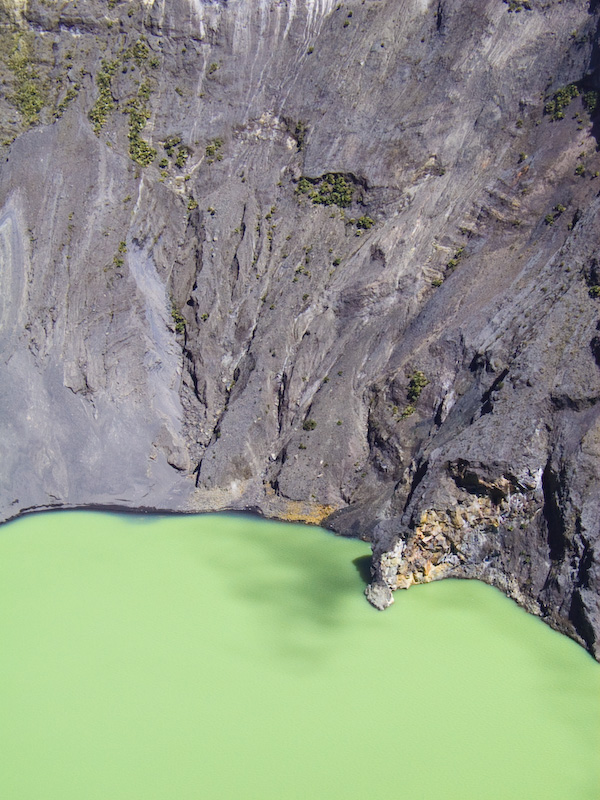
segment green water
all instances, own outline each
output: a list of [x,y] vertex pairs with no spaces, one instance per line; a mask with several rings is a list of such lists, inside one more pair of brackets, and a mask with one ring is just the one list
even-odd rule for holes
[[600,668],[583,650],[522,611],[496,591],[476,582],[445,581],[398,594],[396,605],[384,613],[375,612],[362,597],[363,582],[354,560],[369,553],[364,543],[336,538],[320,530],[232,516],[148,517],[79,512],[34,515],[0,527],[0,797],[7,800],[343,800],[441,799],[446,800],[596,800],[600,795]]

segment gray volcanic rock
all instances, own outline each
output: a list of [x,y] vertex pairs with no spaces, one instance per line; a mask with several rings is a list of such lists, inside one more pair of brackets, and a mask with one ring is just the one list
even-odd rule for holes
[[43,0],[0,0],[0,60],[4,90],[0,99],[0,283],[0,515],[5,519],[33,509],[90,505],[181,510],[251,509],[268,516],[319,523],[374,543],[372,602],[383,608],[397,588],[448,576],[475,577],[493,584],[600,657],[600,554],[599,549],[600,367],[600,155],[597,151],[598,3],[581,0],[470,0],[171,0],[167,3],[82,0],[62,6]]

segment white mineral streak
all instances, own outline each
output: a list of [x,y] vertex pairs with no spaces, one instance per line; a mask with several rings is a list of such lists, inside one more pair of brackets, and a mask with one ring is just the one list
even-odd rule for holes
[[15,314],[17,309],[23,308],[24,258],[22,243],[14,210],[6,206],[0,213],[0,331],[2,331],[4,344],[8,343],[11,330],[16,322]]
[[[180,368],[179,349],[170,329],[172,325],[169,300],[164,285],[157,272],[152,259],[147,250],[141,250],[128,242],[127,260],[130,272],[145,303],[146,329],[147,336],[145,361],[148,377],[148,384],[153,396],[153,406],[169,424],[172,433],[177,434],[181,426],[181,409],[178,392],[180,380]],[[134,215],[137,211],[137,204]]]
[[[335,0],[303,0],[306,7],[306,25],[308,37],[314,35],[317,31],[323,18],[327,16],[332,11],[335,6]],[[288,7],[288,21],[284,33],[284,38],[287,37],[289,31],[294,17],[297,13],[297,0],[289,0]]]
[[[230,11],[234,16],[233,48],[235,52],[245,55],[266,47],[273,48],[273,39],[286,39],[294,21],[299,16],[304,18],[304,40],[309,39],[318,34],[323,20],[334,9],[336,0],[239,0],[231,2],[225,7],[203,0],[189,0],[200,27],[200,36],[204,35],[206,27],[217,27],[221,15]],[[142,0],[147,5],[152,5],[155,0]]]

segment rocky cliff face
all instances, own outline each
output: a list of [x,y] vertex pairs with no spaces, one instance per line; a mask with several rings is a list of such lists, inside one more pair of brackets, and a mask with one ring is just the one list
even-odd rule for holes
[[372,602],[385,607],[396,588],[447,576],[475,577],[494,584],[600,657],[600,564],[599,535],[600,405],[600,154],[597,149],[599,3],[580,0],[345,0],[75,0],[0,0],[0,131],[2,167],[0,174],[0,425],[2,518],[39,508],[92,505],[183,510],[254,509],[268,516],[309,521],[374,542]]

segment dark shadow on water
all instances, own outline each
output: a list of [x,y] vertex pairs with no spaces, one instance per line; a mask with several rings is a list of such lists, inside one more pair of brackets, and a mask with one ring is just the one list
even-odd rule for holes
[[365,585],[365,586],[369,584],[371,580],[371,573],[372,555],[366,555],[355,558],[352,562]]
[[[281,651],[314,660],[327,638],[321,635],[348,625],[344,612],[346,599],[357,594],[356,574],[351,572],[350,559],[344,560],[344,539],[331,546],[334,535],[325,530],[309,526],[265,520],[256,515],[242,514],[212,514],[126,513],[114,507],[97,515],[92,513],[90,520],[101,527],[112,515],[130,525],[147,527],[148,535],[159,534],[159,541],[163,534],[159,526],[167,522],[174,525],[169,535],[175,541],[186,542],[186,558],[201,561],[203,568],[210,567],[213,575],[220,575],[228,593],[233,593],[244,606],[264,615],[264,627],[266,634]],[[351,561],[366,585],[369,580],[370,556],[361,556]],[[91,514],[89,509],[64,510],[66,525],[82,526],[83,518],[76,512]],[[177,520],[183,521],[194,524],[194,534],[177,537]],[[205,535],[215,546],[203,548],[200,543]]]

